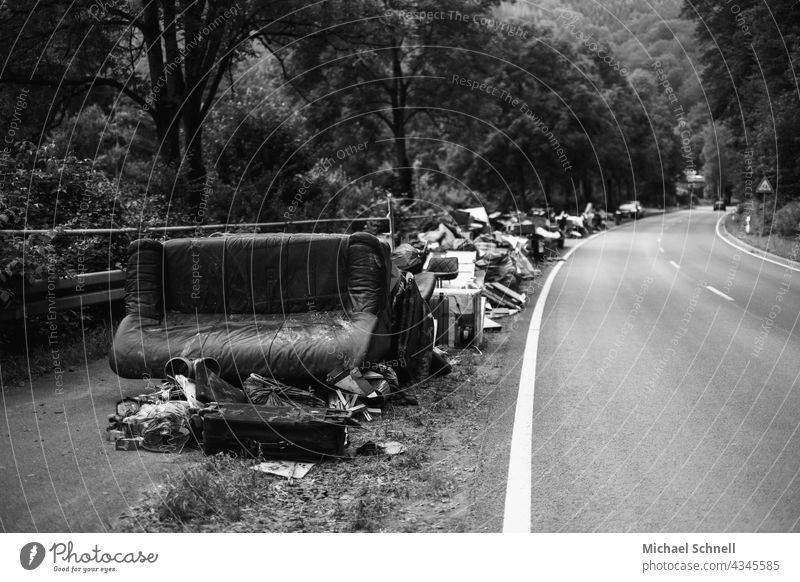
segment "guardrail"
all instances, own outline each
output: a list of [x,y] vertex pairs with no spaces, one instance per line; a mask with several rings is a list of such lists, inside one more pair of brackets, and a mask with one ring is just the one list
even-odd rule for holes
[[33,315],[69,309],[80,309],[91,305],[106,304],[124,299],[125,273],[124,269],[92,273],[88,273],[75,278],[66,278],[49,281],[38,281],[24,286],[24,297],[21,305],[15,305],[0,312],[0,321],[14,321],[21,320]]
[[[38,281],[24,286],[22,305],[15,305],[0,311],[0,322],[21,320],[31,315],[69,309],[79,309],[92,305],[107,304],[124,299],[125,270],[115,270],[84,274],[75,278],[66,278],[53,281]],[[361,223],[384,221],[388,222],[390,245],[394,249],[395,219],[392,211],[391,197],[387,197],[387,212],[386,216],[266,222],[177,226],[151,226],[140,229],[131,227],[106,228],[58,229],[0,229],[0,236],[27,236],[37,234],[45,234],[71,236],[81,236],[127,234],[136,234],[140,235],[158,233],[203,232],[212,230],[223,231],[246,228],[256,232],[262,228],[281,228],[285,231],[294,226],[344,223]],[[403,220],[428,218],[428,215],[406,216]]]

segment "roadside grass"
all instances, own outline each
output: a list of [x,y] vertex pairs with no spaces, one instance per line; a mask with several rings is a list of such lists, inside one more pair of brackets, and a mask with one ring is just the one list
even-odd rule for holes
[[780,236],[774,233],[762,237],[752,231],[750,234],[745,233],[744,227],[740,221],[733,221],[733,215],[729,215],[725,220],[725,226],[727,231],[737,238],[757,248],[790,260],[796,261],[800,261],[800,238],[789,238]]
[[[28,382],[53,370],[54,362],[52,347],[46,340],[42,341],[31,340],[29,351],[24,351],[25,341],[23,337],[13,350],[9,347],[0,347],[0,384],[4,390],[21,386]],[[58,339],[58,357],[61,368],[66,370],[83,366],[88,362],[104,357],[108,353],[116,326],[107,320],[95,320],[82,329],[78,328],[65,331]]]

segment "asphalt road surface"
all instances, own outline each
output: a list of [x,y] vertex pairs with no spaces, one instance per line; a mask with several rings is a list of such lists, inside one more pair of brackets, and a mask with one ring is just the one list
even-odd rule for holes
[[0,402],[0,423],[3,444],[0,448],[0,531],[9,532],[93,532],[116,531],[119,517],[139,501],[143,489],[161,481],[164,472],[186,462],[195,454],[165,455],[142,451],[118,452],[104,438],[108,415],[114,412],[116,402],[124,396],[132,396],[146,392],[144,382],[117,378],[104,359],[66,373],[57,387],[53,374],[43,376],[24,386],[3,390]]
[[533,531],[624,532],[709,532],[800,531],[800,329],[800,272],[767,262],[731,247],[714,234],[720,214],[701,209],[652,217],[595,236],[574,252],[556,276],[545,305],[539,345],[533,413],[531,519]]

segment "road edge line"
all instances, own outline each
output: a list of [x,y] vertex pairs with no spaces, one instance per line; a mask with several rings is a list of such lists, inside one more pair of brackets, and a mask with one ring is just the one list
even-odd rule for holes
[[[735,243],[721,232],[721,226],[724,220],[730,213],[724,213],[717,222],[716,229],[716,234],[722,241],[741,252],[744,252],[756,258],[769,262],[778,266],[790,269],[800,273],[800,268],[772,259],[768,256],[763,256],[771,253],[752,247],[755,251],[742,245],[746,243]],[[786,261],[792,261],[784,258],[777,255],[773,255]],[[730,237],[736,240],[731,234]],[[729,232],[725,228],[725,233]]]
[[[545,304],[555,277],[570,256],[585,243],[609,231],[605,230],[582,240],[567,252],[548,275],[537,299],[529,325],[519,383],[512,432],[503,520],[503,533],[531,533],[531,509],[532,475],[531,459],[532,449],[533,408],[539,335]],[[530,382],[526,386],[526,378],[530,378]]]

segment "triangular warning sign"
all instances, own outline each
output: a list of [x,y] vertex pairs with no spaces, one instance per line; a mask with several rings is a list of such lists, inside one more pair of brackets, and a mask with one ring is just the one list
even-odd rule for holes
[[769,194],[773,193],[773,189],[769,181],[766,176],[764,176],[756,189],[757,193],[765,194]]

